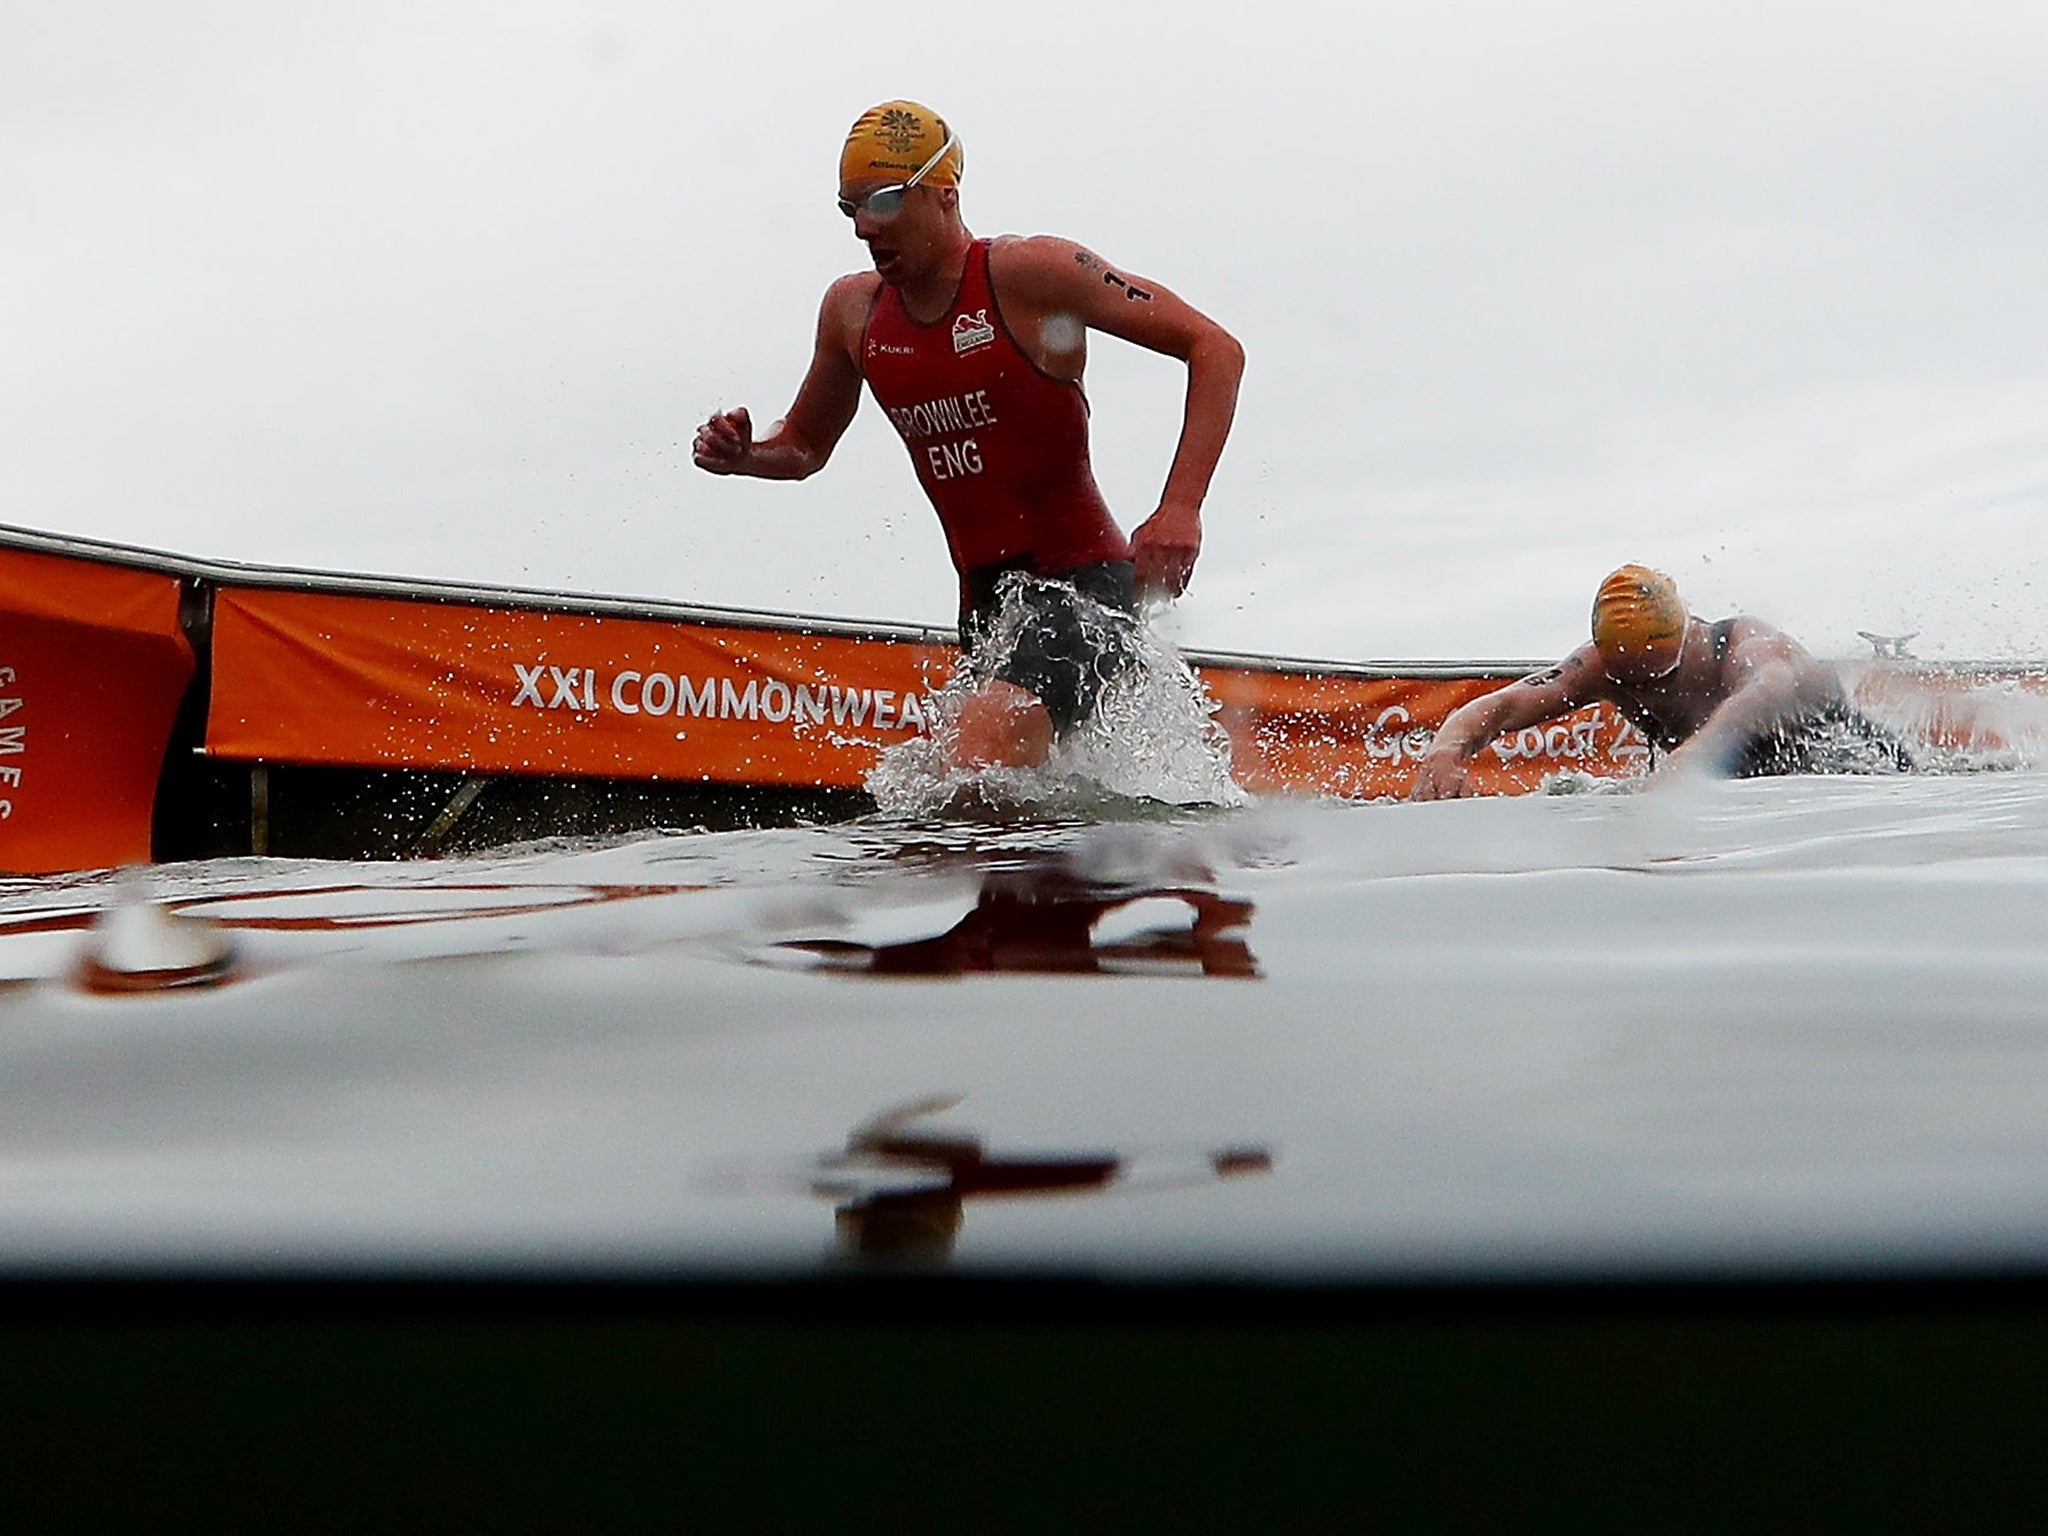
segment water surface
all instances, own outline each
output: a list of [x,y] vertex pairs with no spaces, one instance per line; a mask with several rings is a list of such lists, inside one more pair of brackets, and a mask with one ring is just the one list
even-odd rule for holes
[[1937,778],[1801,779],[1414,805],[1307,802],[1002,823],[888,820],[378,865],[235,860],[0,885],[0,1264],[10,1269],[566,1266],[572,1270],[811,1274],[880,1260],[1166,1278],[1853,1273],[2040,1264],[2048,1244],[2048,776],[2012,771]]

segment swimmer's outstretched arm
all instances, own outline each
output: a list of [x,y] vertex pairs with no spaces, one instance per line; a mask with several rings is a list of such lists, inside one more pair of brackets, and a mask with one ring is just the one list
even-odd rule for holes
[[753,438],[750,414],[744,406],[716,413],[698,429],[693,445],[693,461],[706,472],[772,479],[804,479],[823,467],[858,410],[863,382],[857,360],[861,333],[878,279],[872,273],[843,276],[828,289],[821,307],[812,361],[789,412],[759,440]]
[[1599,684],[1602,676],[1589,646],[1573,653],[1557,666],[1532,675],[1464,704],[1447,717],[1419,765],[1409,799],[1423,801],[1468,795],[1467,776],[1469,760],[1499,735],[1553,719],[1605,695]]

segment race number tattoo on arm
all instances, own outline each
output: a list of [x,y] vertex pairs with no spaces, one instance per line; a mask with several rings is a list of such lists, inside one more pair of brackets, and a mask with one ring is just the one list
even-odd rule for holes
[[1148,301],[1155,297],[1151,291],[1131,283],[1107,267],[1100,259],[1084,248],[1076,248],[1075,255],[1076,263],[1088,270],[1101,272],[1104,283],[1123,292],[1127,300]]
[[1563,667],[1554,666],[1542,672],[1526,676],[1519,681],[1525,686],[1538,687],[1557,681],[1563,675]]

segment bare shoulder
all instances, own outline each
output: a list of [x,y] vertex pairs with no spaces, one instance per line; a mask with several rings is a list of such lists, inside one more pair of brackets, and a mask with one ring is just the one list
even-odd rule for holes
[[826,297],[828,302],[856,298],[863,303],[869,302],[880,290],[883,279],[873,270],[863,270],[845,274],[834,280],[827,290]]
[[1742,614],[1729,621],[1728,638],[1728,659],[1752,665],[1781,660],[1797,664],[1809,664],[1814,660],[1804,647],[1785,631],[1763,620]]
[[880,276],[871,270],[846,274],[833,281],[826,291],[821,308],[823,314],[842,318],[853,317],[864,323],[882,284]]
[[1597,647],[1589,643],[1580,646],[1547,672],[1536,674],[1526,681],[1555,688],[1561,697],[1574,705],[1598,699],[1611,699],[1614,695],[1614,686],[1601,663]]
[[1078,243],[1059,235],[1000,235],[990,242],[990,270],[993,278],[1014,293],[1035,298],[1064,295],[1103,281],[1102,274],[1110,270],[1102,259]]
[[1721,676],[1722,687],[1734,690],[1758,680],[1772,680],[1774,686],[1788,686],[1800,696],[1817,702],[1839,695],[1842,687],[1841,677],[1834,664],[1821,660],[1788,633],[1764,621],[1744,617],[1737,619],[1731,627],[1729,648]]
[[1005,234],[992,237],[989,241],[991,262],[1007,270],[1024,271],[1077,263],[1076,253],[1083,249],[1076,243],[1063,237],[1045,234],[1029,235]]
[[881,285],[879,274],[869,271],[847,274],[835,280],[827,289],[820,307],[819,330],[821,340],[830,337],[856,352]]

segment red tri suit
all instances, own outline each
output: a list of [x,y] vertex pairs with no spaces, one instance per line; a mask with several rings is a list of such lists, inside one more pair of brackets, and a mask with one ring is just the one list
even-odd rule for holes
[[1048,576],[1091,564],[1132,559],[1131,545],[1113,521],[1092,476],[1087,433],[1088,405],[1080,384],[1044,373],[1020,348],[1001,315],[989,277],[989,241],[972,243],[960,285],[950,308],[930,326],[916,323],[907,315],[898,289],[884,283],[871,309],[862,343],[862,371],[870,390],[906,443],[920,482],[938,514],[959,573],[1014,563]]

